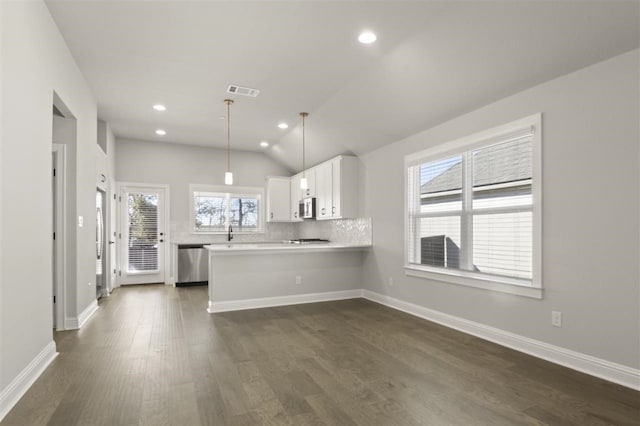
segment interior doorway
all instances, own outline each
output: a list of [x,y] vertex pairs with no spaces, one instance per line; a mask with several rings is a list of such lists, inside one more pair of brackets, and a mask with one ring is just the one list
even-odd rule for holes
[[55,144],[54,142],[52,152],[52,225],[52,294],[53,298],[52,321],[52,325],[54,329],[59,330],[65,329],[64,324],[65,279],[65,244],[66,238],[65,225],[66,171],[66,146],[62,144]]
[[70,261],[67,249],[68,233],[73,231],[75,220],[74,216],[68,218],[68,194],[72,192],[68,185],[67,175],[70,175],[68,159],[75,148],[77,139],[77,120],[58,95],[54,91],[52,109],[52,148],[51,191],[52,209],[51,213],[52,227],[52,266],[51,271],[52,283],[51,287],[52,313],[52,327],[56,330],[63,330],[74,327],[68,321],[66,308],[67,304],[67,294],[74,294],[67,291],[68,281],[68,265]]

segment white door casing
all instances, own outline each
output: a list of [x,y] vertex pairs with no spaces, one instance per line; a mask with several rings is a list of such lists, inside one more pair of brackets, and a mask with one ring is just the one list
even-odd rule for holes
[[54,213],[53,211],[55,237],[53,240],[53,259],[55,263],[53,269],[53,295],[55,298],[55,303],[53,303],[54,327],[57,330],[65,330],[66,280],[66,232],[65,228],[66,208],[66,145],[54,143],[52,148],[53,156],[53,167],[55,170],[55,177],[52,170],[52,189],[54,198],[53,203]]

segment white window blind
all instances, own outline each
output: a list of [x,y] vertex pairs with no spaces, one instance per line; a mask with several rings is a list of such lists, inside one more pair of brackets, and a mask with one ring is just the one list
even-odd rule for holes
[[151,193],[129,193],[127,197],[128,209],[128,266],[127,268],[129,272],[143,271],[153,271],[158,269],[158,195]]
[[536,235],[539,230],[539,218],[534,216],[536,198],[534,180],[540,177],[533,172],[540,169],[536,163],[539,159],[535,126],[520,124],[520,128],[505,128],[501,134],[495,134],[490,137],[471,137],[442,154],[412,155],[407,162],[407,240],[406,260],[407,266],[430,271],[529,286],[538,286],[534,281],[537,263],[533,247],[538,243]]

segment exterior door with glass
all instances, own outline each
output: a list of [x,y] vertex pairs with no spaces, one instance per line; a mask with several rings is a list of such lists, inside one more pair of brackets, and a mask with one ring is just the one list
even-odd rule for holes
[[121,211],[120,250],[120,281],[122,285],[132,284],[165,283],[166,220],[166,188],[155,186],[121,186],[119,199]]

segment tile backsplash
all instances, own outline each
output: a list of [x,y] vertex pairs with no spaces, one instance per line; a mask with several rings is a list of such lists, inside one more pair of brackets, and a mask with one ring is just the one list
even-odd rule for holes
[[323,220],[324,221],[311,220],[306,220],[302,223],[297,223],[299,229],[298,238],[321,238],[330,240],[331,242],[355,245],[372,245],[372,227],[371,218],[357,218],[353,219]]
[[[355,219],[346,219],[319,221],[313,220],[295,223],[267,223],[265,233],[257,234],[234,234],[233,242],[281,241],[302,238],[320,238],[329,240],[337,243],[357,245],[372,245],[372,229],[371,218],[357,218]],[[171,227],[171,237],[173,243],[222,243],[227,241],[227,236],[223,234],[194,234],[190,232],[189,223],[180,223],[172,222]]]

